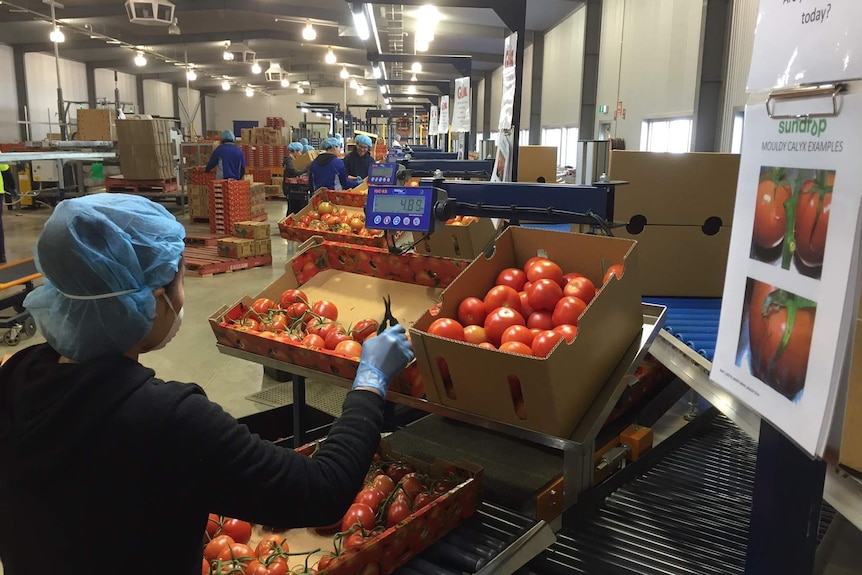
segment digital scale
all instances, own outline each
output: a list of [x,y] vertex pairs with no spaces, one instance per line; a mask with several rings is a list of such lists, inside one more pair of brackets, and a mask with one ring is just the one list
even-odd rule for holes
[[391,231],[419,232],[428,233],[433,232],[435,225],[435,207],[439,201],[444,200],[447,196],[444,191],[433,187],[370,187],[366,207],[366,226],[371,229],[377,229]]
[[408,155],[405,153],[388,153],[386,158],[387,163],[397,162],[408,159]]
[[372,164],[369,170],[369,174],[367,180],[370,185],[376,185],[393,186],[397,184],[397,172],[399,165],[394,163],[384,163],[380,164]]

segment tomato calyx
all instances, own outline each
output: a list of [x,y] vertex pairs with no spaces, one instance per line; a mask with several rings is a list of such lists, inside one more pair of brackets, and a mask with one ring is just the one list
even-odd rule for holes
[[824,171],[818,171],[812,187],[804,193],[807,194],[818,194],[818,200],[814,221],[809,236],[808,241],[812,240],[821,215],[823,213],[824,201],[827,194],[831,194],[834,186],[830,186],[828,182],[828,172]]
[[781,357],[790,342],[798,311],[805,309],[816,309],[817,303],[782,289],[777,289],[766,296],[761,311],[762,318],[766,318],[773,314],[785,309],[787,313],[787,317],[784,331],[779,345],[774,355],[769,364],[768,371],[772,373],[776,364]]

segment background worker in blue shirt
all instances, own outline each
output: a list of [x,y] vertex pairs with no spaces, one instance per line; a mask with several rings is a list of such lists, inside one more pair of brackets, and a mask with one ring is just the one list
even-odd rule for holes
[[344,163],[348,174],[351,178],[358,178],[362,181],[368,177],[369,170],[374,161],[370,153],[370,149],[372,145],[371,139],[365,135],[360,135],[355,138],[355,149],[346,155],[344,159]]
[[224,130],[221,135],[222,142],[220,146],[214,150],[212,155],[205,169],[206,172],[210,172],[217,167],[216,179],[227,179],[240,180],[244,178],[246,167],[246,162],[245,157],[242,151],[235,143],[235,135],[229,130]]
[[342,190],[356,187],[362,180],[353,180],[349,179],[343,160],[338,157],[339,143],[336,138],[326,138],[321,146],[324,151],[311,164],[309,168],[309,181],[312,192],[321,188]]

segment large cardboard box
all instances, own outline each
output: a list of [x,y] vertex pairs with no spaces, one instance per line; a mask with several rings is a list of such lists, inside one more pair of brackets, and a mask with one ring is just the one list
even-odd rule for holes
[[[479,257],[446,289],[438,316],[427,311],[411,328],[412,341],[429,400],[508,424],[561,437],[570,437],[631,345],[639,338],[643,323],[636,242],[622,239],[510,227],[497,239],[495,252],[491,258]],[[494,284],[499,271],[509,267],[522,267],[528,259],[539,254],[546,255],[568,272],[583,273],[599,286],[607,265],[620,262],[625,265],[623,279],[608,281],[580,317],[577,338],[570,344],[563,342],[545,359],[487,349],[429,334],[426,330],[437,317],[456,317],[458,304],[467,296],[483,297]],[[521,396],[524,409],[519,406]]]
[[[445,225],[440,221],[430,237],[418,243],[415,248],[418,252],[437,256],[472,260],[484,251],[493,241],[497,234],[497,230],[490,218],[480,218],[479,220],[465,226]],[[415,239],[419,239],[423,234],[413,234]]]
[[218,239],[217,247],[219,256],[235,259],[239,259],[251,257],[255,255],[255,241],[251,239],[231,238]]
[[117,136],[116,128],[117,114],[115,109],[79,109],[77,112],[77,140],[84,141],[117,141]]
[[643,296],[721,297],[723,293],[724,275],[729,249],[740,157],[732,154],[695,153],[677,154],[614,150],[611,155],[610,179],[628,181],[627,185],[617,186],[615,190],[614,221],[627,224],[625,228],[615,228],[615,235],[638,240],[639,244]]
[[294,158],[294,164],[295,168],[298,172],[302,172],[307,171],[309,166],[313,160],[317,158],[320,153],[319,151],[311,151],[299,155]]
[[547,183],[556,183],[556,173],[558,152],[556,147],[544,146],[520,146],[519,151],[518,174],[518,182],[536,182],[543,181]]
[[841,444],[840,459],[841,464],[862,474],[862,301],[857,314],[856,330],[849,374],[849,387],[844,409],[844,427]]
[[176,177],[176,168],[172,156],[171,147],[170,128],[168,122],[163,120],[143,119],[117,120],[116,124],[122,175],[128,180],[145,180],[168,179]]
[[257,240],[269,239],[270,235],[270,224],[265,222],[247,221],[242,221],[233,223],[233,235],[236,237]]
[[[388,249],[388,240],[382,231],[369,229],[369,233],[374,235],[362,236],[352,233],[338,233],[310,227],[302,227],[301,219],[315,210],[315,205],[310,203],[297,213],[288,216],[278,223],[280,234],[282,238],[293,241],[303,242],[317,236],[321,237],[325,240],[333,242],[342,242],[384,249]],[[339,206],[344,208],[349,215],[359,215],[364,213],[362,209],[346,206]]]

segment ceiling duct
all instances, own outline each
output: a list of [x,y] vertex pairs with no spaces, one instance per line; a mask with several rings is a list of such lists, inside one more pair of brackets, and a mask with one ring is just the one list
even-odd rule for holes
[[174,4],[166,0],[126,0],[125,5],[130,22],[137,24],[157,26],[170,26],[174,21],[174,14],[175,8]]
[[230,62],[244,64],[253,64],[256,60],[256,52],[252,51],[246,43],[236,43],[230,45],[228,51],[233,54],[233,58]]

